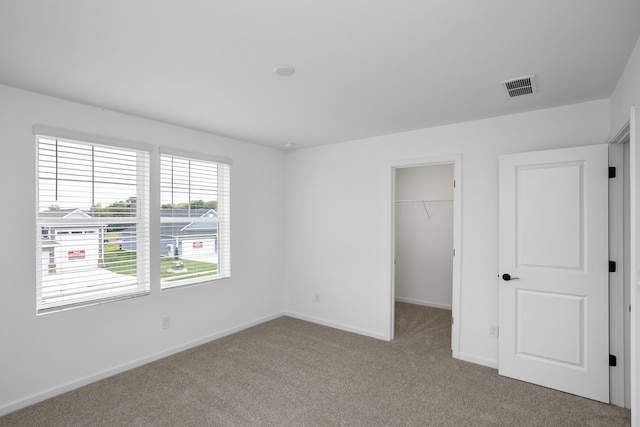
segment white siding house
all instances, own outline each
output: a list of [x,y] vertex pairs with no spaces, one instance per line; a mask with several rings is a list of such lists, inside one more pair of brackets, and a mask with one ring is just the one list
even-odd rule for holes
[[71,222],[75,218],[89,218],[87,214],[78,209],[61,209],[45,211],[39,214],[41,218],[50,218],[70,220],[69,225],[57,223],[42,227],[42,276],[57,274],[61,271],[76,271],[97,268],[103,266],[103,239],[104,231],[101,226],[85,225]]

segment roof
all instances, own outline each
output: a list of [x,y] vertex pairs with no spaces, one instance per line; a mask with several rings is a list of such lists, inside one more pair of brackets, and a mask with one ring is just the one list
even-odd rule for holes
[[72,208],[68,209],[58,209],[42,211],[38,213],[39,217],[52,218],[61,218],[80,217],[85,218],[90,216],[81,210],[77,208]]
[[162,237],[175,237],[189,235],[196,233],[200,234],[207,233],[209,234],[217,232],[218,226],[218,215],[216,211],[212,209],[195,209],[190,211],[186,210],[175,209],[171,210],[161,210],[161,217],[211,218],[211,221],[201,222],[191,222],[187,221],[181,222],[161,222],[160,233]]
[[161,209],[160,213],[161,217],[186,217],[201,218],[207,215],[213,215],[216,219],[218,216],[217,212],[213,209]]

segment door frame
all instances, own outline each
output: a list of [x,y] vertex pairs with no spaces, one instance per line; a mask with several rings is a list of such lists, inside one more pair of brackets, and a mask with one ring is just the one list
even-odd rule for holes
[[630,399],[626,390],[625,383],[628,375],[630,362],[627,358],[625,349],[630,345],[625,331],[630,327],[630,322],[625,321],[625,308],[630,302],[624,295],[631,283],[625,283],[624,271],[630,267],[625,264],[625,256],[624,235],[625,231],[624,212],[625,184],[624,179],[625,167],[624,144],[630,142],[630,123],[629,120],[609,142],[609,165],[616,168],[616,178],[610,180],[609,193],[609,259],[616,262],[616,273],[611,273],[609,278],[610,294],[610,353],[617,356],[617,367],[610,367],[610,402],[615,405],[623,407],[629,407]]
[[640,251],[640,230],[638,224],[639,202],[638,189],[640,185],[640,138],[637,127],[640,120],[640,111],[634,106],[630,106],[630,145],[629,149],[630,211],[630,297],[632,309],[630,315],[630,375],[631,423],[633,427],[640,427],[640,410],[638,400],[638,388],[640,381],[640,342],[636,335],[640,329],[640,318],[637,314],[640,303],[640,273],[638,269],[640,265],[638,258]]
[[388,324],[390,341],[394,339],[395,301],[395,201],[396,170],[402,168],[439,165],[444,164],[453,164],[454,187],[453,196],[453,245],[454,249],[453,260],[452,295],[452,327],[451,342],[452,356],[458,359],[459,347],[461,274],[461,263],[462,207],[462,176],[461,172],[462,164],[462,154],[451,154],[431,157],[410,159],[393,162],[389,164],[390,191],[389,204],[389,209],[391,221],[390,232],[390,245],[391,251],[389,259],[390,265],[389,312],[390,316]]

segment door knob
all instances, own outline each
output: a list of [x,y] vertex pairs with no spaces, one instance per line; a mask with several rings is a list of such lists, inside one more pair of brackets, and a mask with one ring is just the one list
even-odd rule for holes
[[505,281],[515,280],[519,280],[519,278],[517,277],[512,277],[510,274],[506,273],[502,275],[502,279]]

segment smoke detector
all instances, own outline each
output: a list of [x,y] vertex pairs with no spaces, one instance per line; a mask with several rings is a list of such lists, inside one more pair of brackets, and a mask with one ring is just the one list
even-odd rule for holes
[[535,79],[535,75],[529,75],[508,80],[501,83],[503,83],[508,94],[512,98],[518,96],[526,95],[536,93],[537,91]]
[[279,65],[274,68],[273,71],[276,75],[283,77],[288,77],[294,74],[296,69],[292,66],[288,65]]

